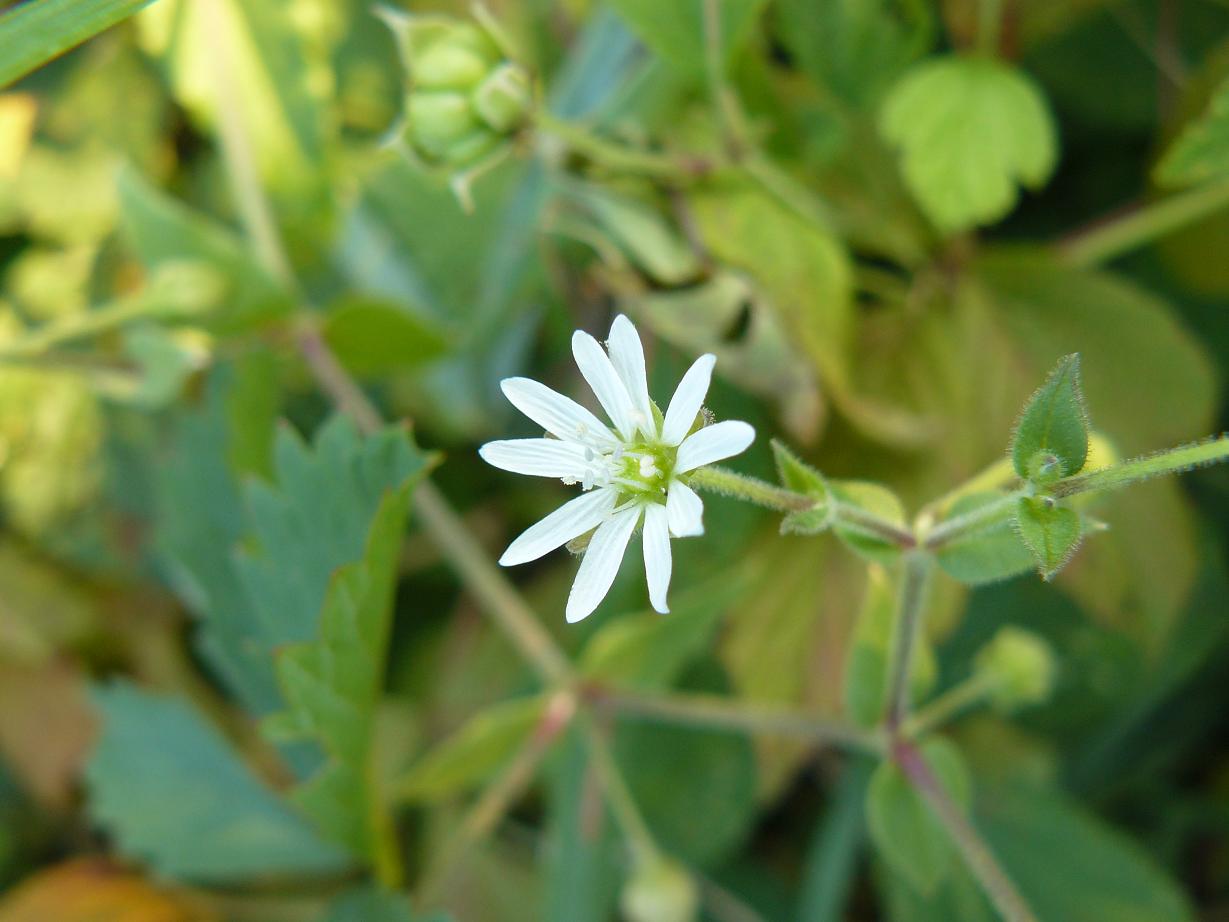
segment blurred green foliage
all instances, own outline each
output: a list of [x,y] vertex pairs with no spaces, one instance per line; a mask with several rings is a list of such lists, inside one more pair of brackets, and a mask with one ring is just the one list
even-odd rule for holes
[[[615,771],[657,845],[692,876],[704,920],[980,922],[997,916],[932,813],[898,768],[792,736],[636,719],[619,700],[717,700],[874,727],[887,705],[898,553],[889,540],[830,521],[830,503],[865,510],[893,523],[977,515],[1011,479],[1092,469],[1223,430],[1229,358],[1229,9],[1214,0],[494,0],[483,17],[484,67],[515,61],[516,118],[481,123],[481,156],[405,157],[415,65],[370,0],[29,0],[0,5],[0,733],[0,922],[539,922],[607,922],[633,906],[690,906],[691,891],[634,852],[602,791]],[[1058,506],[1025,498],[996,530],[942,547],[907,696],[925,712],[997,670],[990,712],[961,709],[919,749],[1042,920],[1168,922],[1221,917],[1229,904],[1229,752],[1224,748],[1229,470],[1215,468]],[[575,562],[560,552],[515,574],[516,585],[596,706],[576,717],[482,612],[488,603],[412,497],[429,475],[491,555],[566,496],[559,483],[511,478],[480,463],[475,446],[488,439],[541,434],[507,407],[497,382],[516,373],[579,396],[566,345],[572,328],[604,332],[616,311],[634,318],[647,345],[650,391],[663,398],[697,354],[718,355],[710,407],[757,426],[757,445],[732,465],[820,501],[786,519],[714,496],[703,539],[676,542],[673,613],[656,616],[630,562],[595,617],[565,627],[562,612]],[[321,352],[337,379],[357,381],[390,424],[368,433],[320,385]],[[469,18],[467,2],[400,3],[398,12]],[[610,742],[605,769],[590,734]]]

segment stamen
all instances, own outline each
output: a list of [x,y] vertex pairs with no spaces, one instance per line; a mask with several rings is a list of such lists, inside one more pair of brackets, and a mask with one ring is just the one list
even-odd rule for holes
[[654,459],[650,456],[642,456],[639,462],[639,469],[641,476],[647,478],[655,476],[658,472]]

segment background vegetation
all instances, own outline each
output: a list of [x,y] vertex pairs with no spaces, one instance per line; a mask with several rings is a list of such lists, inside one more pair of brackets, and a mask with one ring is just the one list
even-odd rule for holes
[[[479,462],[483,440],[535,433],[501,398],[499,378],[525,374],[580,396],[566,343],[574,327],[602,335],[618,310],[635,318],[649,349],[650,387],[660,402],[699,352],[720,356],[709,403],[721,417],[752,420],[761,436],[735,468],[772,479],[772,436],[833,477],[881,480],[913,511],[1002,458],[1019,407],[1061,356],[1080,351],[1087,399],[1105,451],[1127,456],[1198,438],[1223,426],[1229,350],[1229,6],[1215,0],[625,0],[491,3],[511,56],[532,74],[542,110],[488,132],[479,155],[423,146],[423,124],[403,121],[410,84],[392,32],[365,0],[33,0],[0,18],[0,109],[0,874],[0,921],[405,922],[442,910],[461,922],[598,922],[616,917],[632,876],[658,907],[642,919],[682,920],[676,879],[646,878],[625,844],[630,800],[656,845],[694,875],[706,920],[976,922],[995,917],[963,863],[925,826],[903,856],[872,842],[864,812],[870,762],[803,737],[631,719],[600,702],[623,695],[721,694],[738,706],[861,721],[854,659],[885,656],[881,614],[895,575],[852,556],[832,538],[778,537],[779,516],[712,497],[704,539],[677,542],[672,614],[655,616],[630,561],[600,611],[577,627],[562,622],[574,560],[559,552],[501,582],[489,565],[510,538],[565,498],[562,485],[510,477]],[[1229,919],[1229,761],[1224,745],[1229,471],[1212,469],[1105,498],[1095,512],[1107,524],[1051,585],[1030,574],[976,589],[935,577],[922,694],[937,695],[968,677],[976,654],[1003,624],[1025,627],[1049,641],[1057,668],[1050,699],[1011,716],[976,709],[945,731],[970,776],[970,817],[1042,920],[1166,922]],[[556,680],[575,667],[588,683],[582,715]],[[430,6],[467,19],[463,3]]]

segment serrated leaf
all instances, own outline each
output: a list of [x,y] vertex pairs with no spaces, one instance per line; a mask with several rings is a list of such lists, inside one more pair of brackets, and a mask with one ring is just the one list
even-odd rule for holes
[[399,552],[413,483],[411,479],[384,495],[373,518],[363,558],[334,572],[320,614],[319,637],[284,648],[277,656],[276,669],[287,710],[278,723],[284,730],[292,726],[300,737],[318,743],[327,756],[325,765],[292,793],[293,799],[314,819],[327,837],[345,845],[356,855],[371,858],[379,852],[381,839],[391,832],[379,823],[385,809],[375,783],[375,746],[376,712],[383,686]]
[[1068,506],[1057,504],[1041,498],[1022,497],[1017,504],[1015,524],[1021,538],[1030,551],[1043,578],[1049,580],[1064,566],[1077,549],[1082,538],[1082,526],[1079,513]]
[[1084,466],[1089,451],[1089,426],[1081,388],[1079,354],[1072,354],[1061,359],[1038,390],[1032,395],[1022,412],[1013,436],[1011,454],[1014,469],[1021,478],[1028,479],[1036,475],[1029,467],[1039,455],[1053,455],[1058,461],[1058,476],[1065,477],[1078,473]]
[[1160,185],[1175,187],[1193,185],[1229,175],[1229,80],[1225,80],[1216,89],[1205,113],[1192,123],[1187,125],[1167,150],[1155,169],[1155,178]]
[[206,409],[183,420],[175,448],[162,470],[159,481],[158,548],[177,592],[202,622],[197,641],[205,658],[254,715],[265,716],[282,703],[271,661],[277,648],[313,637],[330,576],[334,570],[363,556],[368,527],[385,490],[402,484],[425,469],[430,459],[416,448],[405,431],[396,427],[363,439],[346,419],[338,418],[322,427],[311,449],[286,426],[277,433],[274,453],[275,485],[249,481],[245,498],[219,450],[239,437],[227,423],[227,385],[220,379],[214,381]]
[[198,262],[214,270],[227,284],[221,302],[227,306],[217,313],[202,318],[203,322],[226,331],[240,330],[289,311],[294,307],[294,300],[259,264],[248,247],[227,229],[156,189],[131,168],[120,172],[118,186],[124,232],[145,268],[151,272],[169,263]]
[[[867,815],[871,838],[879,852],[894,870],[917,890],[926,893],[932,891],[946,875],[955,857],[955,851],[947,832],[929,806],[894,762],[884,760],[874,772],[868,788]],[[960,806],[967,807],[971,791],[970,777],[961,754],[949,741],[937,737],[920,746],[920,755],[951,798]]]
[[85,772],[93,818],[111,833],[125,853],[146,862],[167,876],[210,882],[234,881],[272,874],[337,872],[349,863],[342,851],[318,839],[309,825],[252,775],[224,739],[193,710],[177,699],[151,694],[123,682],[98,689],[94,696],[102,717],[101,735]]
[[[698,79],[704,77],[706,64],[706,25],[704,11],[705,0],[678,0],[668,3],[660,3],[653,0],[614,0],[612,6],[641,40],[673,67],[688,76]],[[716,0],[720,40],[720,58],[726,61],[747,33],[765,0]]]
[[[852,722],[865,727],[876,727],[884,716],[887,704],[889,666],[897,601],[896,588],[882,567],[872,565],[867,572],[867,584],[846,656],[842,690],[845,713]],[[923,697],[933,685],[937,674],[937,665],[931,645],[922,637],[915,646],[911,673],[910,694],[913,701]]]
[[927,60],[905,74],[890,91],[881,113],[880,128],[884,138],[901,149],[903,177],[924,211],[940,230],[951,233],[1000,220],[1016,205],[1020,187],[1039,188],[1054,170],[1057,150],[1053,120],[1043,95],[1028,75],[997,60],[978,57],[948,56]]
[[[835,502],[863,510],[902,527],[906,525],[904,509],[898,497],[889,489],[879,484],[860,481],[829,481],[830,496]],[[900,546],[872,531],[842,519],[838,512],[835,516],[833,530],[848,548],[866,559],[889,566],[900,555]]]
[[[959,539],[945,543],[936,555],[939,566],[954,579],[969,585],[981,585],[1009,578],[1029,570],[1035,565],[1033,555],[1013,526],[1013,517],[1009,515],[985,529],[973,532]],[[952,519],[975,512],[986,505],[1003,501],[1003,494],[994,492],[979,492],[963,496],[952,505],[945,519]]]
[[414,912],[405,896],[370,886],[348,892],[334,900],[321,922],[450,922],[452,917],[446,914],[419,915]]
[[465,792],[489,778],[526,741],[541,718],[547,702],[544,697],[536,695],[496,704],[472,717],[458,730],[440,743],[390,786],[391,793],[402,801],[439,802]]

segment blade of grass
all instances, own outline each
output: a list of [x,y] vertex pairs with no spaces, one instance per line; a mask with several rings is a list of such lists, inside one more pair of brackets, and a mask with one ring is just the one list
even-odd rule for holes
[[61,54],[139,11],[154,0],[28,0],[0,16],[0,90]]

